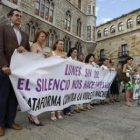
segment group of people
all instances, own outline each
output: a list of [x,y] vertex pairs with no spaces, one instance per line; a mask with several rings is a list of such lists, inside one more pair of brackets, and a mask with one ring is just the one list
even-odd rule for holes
[[[56,41],[52,47],[52,51],[48,52],[44,52],[43,45],[46,41],[48,35],[46,31],[44,30],[40,30],[36,33],[32,46],[29,45],[29,38],[21,29],[22,16],[20,11],[17,9],[12,9],[8,14],[8,16],[11,22],[11,25],[1,25],[0,28],[0,136],[3,136],[5,133],[5,129],[6,127],[11,128],[17,130],[21,130],[22,128],[20,125],[16,124],[14,120],[15,120],[17,109],[18,102],[17,101],[12,85],[10,81],[9,76],[12,72],[10,68],[9,67],[11,58],[13,53],[16,48],[19,53],[22,53],[28,51],[34,53],[38,53],[43,54],[45,58],[44,59],[51,56],[55,56],[63,58],[68,58],[85,63],[88,65],[91,65],[95,67],[100,67],[101,69],[116,70],[117,74],[109,91],[109,101],[113,103],[114,102],[119,102],[119,88],[120,86],[119,75],[121,71],[121,65],[117,65],[117,69],[114,68],[115,64],[113,60],[110,60],[110,61],[106,58],[102,60],[102,64],[103,65],[99,66],[98,61],[98,56],[93,54],[89,54],[85,57],[83,53],[78,54],[78,52],[76,48],[70,48],[70,50],[66,53],[63,51],[64,47],[64,42],[60,39]],[[71,116],[72,116],[76,113],[80,113],[81,111],[85,111],[93,109],[93,105],[98,103],[96,102],[99,102],[103,105],[108,104],[107,100],[97,101],[96,100],[91,103],[84,104],[80,104],[68,107],[63,110],[64,115]],[[126,92],[126,104],[131,107],[130,98],[130,92],[133,91],[133,78],[130,78],[132,80],[129,82],[124,83]],[[131,58],[128,58],[126,63],[123,68],[123,72],[125,73],[129,73],[129,76],[132,77],[132,76],[134,72],[132,69],[132,64],[133,58],[129,57]],[[50,116],[51,121],[55,121],[59,119],[63,119],[62,111],[58,110],[59,111],[51,111]],[[35,125],[38,126],[43,126],[43,125],[39,120],[37,116],[29,115],[28,118],[30,123]]]

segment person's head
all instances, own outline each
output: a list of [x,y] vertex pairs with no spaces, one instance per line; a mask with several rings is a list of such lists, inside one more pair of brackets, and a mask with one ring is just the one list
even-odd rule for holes
[[120,70],[122,69],[122,65],[121,64],[117,64],[117,69]]
[[77,59],[81,62],[83,62],[85,58],[85,57],[83,53],[79,53],[77,57]]
[[98,55],[94,55],[94,62],[97,63],[98,63],[99,59],[99,56]]
[[133,60],[133,58],[132,57],[128,57],[126,60],[126,63],[130,65],[132,64]]
[[72,47],[74,48],[70,48],[68,54],[67,52],[67,57],[70,57],[71,56],[74,60],[77,56],[77,52],[78,52],[76,47]]
[[7,16],[10,20],[12,24],[13,23],[14,26],[20,26],[21,24],[22,19],[21,12],[20,10],[16,9],[12,9],[12,11],[11,9],[7,15]]
[[61,51],[63,51],[64,47],[64,43],[62,39],[58,39],[51,48],[52,48],[53,51],[57,50],[57,49]]
[[114,60],[109,60],[109,63],[111,67],[114,67],[115,63]]
[[35,35],[35,37],[33,43],[38,42],[42,44],[45,43],[46,39],[48,35],[46,31],[44,30],[39,30]]
[[88,54],[85,59],[85,63],[92,63],[94,60],[94,54]]
[[102,64],[106,66],[108,66],[108,64],[109,60],[107,58],[103,58],[102,60]]

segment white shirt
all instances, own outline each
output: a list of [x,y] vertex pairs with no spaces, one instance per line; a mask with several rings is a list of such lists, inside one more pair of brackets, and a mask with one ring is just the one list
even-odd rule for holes
[[99,68],[99,65],[97,63],[93,62],[92,65],[97,68]]
[[99,68],[105,69],[103,70],[108,70],[108,67],[104,65],[103,65]]
[[19,46],[20,46],[20,45],[22,38],[20,30],[17,28],[13,27],[14,30],[16,35]]

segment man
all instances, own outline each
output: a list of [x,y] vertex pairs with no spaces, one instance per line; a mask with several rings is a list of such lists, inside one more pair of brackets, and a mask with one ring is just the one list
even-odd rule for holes
[[17,100],[12,86],[8,75],[12,74],[11,73],[11,69],[9,67],[11,59],[11,57],[15,49],[17,49],[18,52],[21,53],[27,50],[30,50],[29,42],[28,41],[28,37],[25,33],[20,30],[21,22],[21,13],[19,10],[15,9],[13,9],[7,15],[11,22],[11,25],[4,25],[0,26],[0,136],[3,136],[5,133],[5,129],[3,128],[8,127],[16,130],[20,130],[23,128],[17,124],[15,124],[14,120],[15,120],[17,108]]
[[[74,111],[78,113],[80,113],[82,111],[86,111],[86,109],[84,109],[83,104],[80,104],[76,105],[76,106]],[[77,60],[80,62],[84,62],[85,58],[85,57],[83,53],[79,53],[77,57]]]

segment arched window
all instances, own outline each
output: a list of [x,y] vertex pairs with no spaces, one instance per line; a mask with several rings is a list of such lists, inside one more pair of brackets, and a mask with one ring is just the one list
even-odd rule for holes
[[35,14],[41,16],[41,17],[46,19],[47,20],[51,22],[53,22],[54,8],[54,4],[52,0],[36,0],[35,9]]
[[79,54],[80,53],[82,52],[82,47],[80,42],[76,42],[75,46],[77,49]]
[[127,21],[127,26],[128,30],[129,28],[133,28],[133,21],[134,20],[130,19]]
[[35,26],[32,26],[31,29],[31,41],[33,41],[35,36],[35,30],[36,32]]
[[37,32],[39,28],[38,24],[33,22],[34,21],[29,21],[26,25],[26,29],[25,30],[28,36],[29,36],[29,40],[32,42],[33,42],[36,32],[36,30]]
[[140,25],[140,14],[137,18],[137,25]]
[[71,16],[70,11],[67,11],[66,14],[65,25],[65,29],[69,31],[70,31],[71,23]]
[[111,34],[115,33],[115,25],[112,25],[110,29]]
[[80,18],[77,20],[77,36],[81,37],[81,26],[82,24]]
[[35,14],[38,15],[39,15],[40,7],[40,0],[36,0],[35,7]]
[[101,33],[100,29],[97,33],[97,37],[100,38],[101,38]]
[[108,29],[106,27],[104,30],[104,36],[108,36]]
[[25,30],[26,34],[30,37],[30,24],[28,22],[26,25],[26,29]]
[[44,18],[45,6],[45,0],[42,0],[41,6],[41,10],[40,13],[41,11],[40,15],[43,19]]
[[122,22],[120,22],[118,26],[118,30],[121,31],[125,30],[124,29],[124,23]]
[[49,30],[48,35],[47,42],[47,46],[50,47],[54,44],[57,39],[57,36],[55,31]]
[[78,8],[81,9],[81,0],[78,0]]
[[64,51],[67,52],[68,52],[71,47],[71,43],[70,38],[65,36],[63,39],[64,43]]

